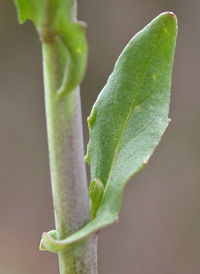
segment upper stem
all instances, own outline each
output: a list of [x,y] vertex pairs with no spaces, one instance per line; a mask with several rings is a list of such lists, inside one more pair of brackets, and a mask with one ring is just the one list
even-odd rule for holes
[[[63,239],[77,231],[90,221],[90,216],[88,192],[86,173],[84,161],[83,139],[82,130],[80,100],[79,88],[71,92],[60,99],[56,99],[56,92],[60,85],[63,74],[64,67],[63,60],[63,49],[60,42],[56,37],[50,41],[42,43],[43,51],[44,82],[45,90],[45,99],[47,128],[49,152],[51,177],[55,220],[58,239]],[[94,235],[90,237],[78,244],[68,251],[59,254],[60,274],[86,273],[97,273],[96,264],[96,240]]]

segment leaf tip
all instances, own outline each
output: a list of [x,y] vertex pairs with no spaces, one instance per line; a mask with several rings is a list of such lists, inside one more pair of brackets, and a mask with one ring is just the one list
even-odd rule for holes
[[88,151],[86,155],[84,158],[85,162],[89,164],[90,166],[90,156]]
[[44,232],[42,235],[42,238],[40,242],[39,249],[41,251],[46,251],[47,250],[44,245],[43,242],[43,240],[44,236],[48,233]]
[[46,251],[48,250],[53,252],[57,252],[57,251],[53,249],[51,250],[48,249],[49,243],[52,244],[50,243],[56,240],[57,240],[57,235],[56,230],[52,230],[48,232],[43,232],[41,242],[40,240],[39,250],[42,251]]
[[78,21],[77,25],[78,23],[82,28],[83,29],[85,30],[87,27],[87,23],[83,21]]
[[176,19],[176,16],[173,12],[169,11],[168,10],[167,14],[172,17],[175,17]]
[[20,4],[18,0],[14,0],[14,4],[16,8],[17,13],[17,17],[19,24],[23,24],[26,20],[27,19],[24,15],[23,17],[23,13],[22,13],[20,8]]
[[147,166],[149,162],[149,160],[145,160],[143,163],[143,167]]
[[88,122],[89,129],[93,129],[92,128],[96,120],[96,111],[92,111],[91,115],[89,116],[87,120]]
[[65,95],[69,93],[70,92],[66,91],[65,87],[64,89],[63,86],[62,86],[57,90],[56,95],[56,99],[59,99]]
[[163,13],[165,16],[174,20],[177,25],[178,20],[176,15],[172,12],[170,11],[165,12]]
[[119,221],[119,217],[118,214],[115,220],[115,223],[118,223]]

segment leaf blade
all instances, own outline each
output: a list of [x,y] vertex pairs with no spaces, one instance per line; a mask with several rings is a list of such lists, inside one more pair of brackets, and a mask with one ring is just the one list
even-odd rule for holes
[[91,180],[98,177],[104,185],[105,189],[104,196],[96,216],[103,214],[104,209],[110,210],[117,216],[121,203],[121,199],[124,187],[128,180],[145,166],[162,136],[168,124],[168,117],[170,96],[171,76],[177,31],[177,22],[174,14],[168,12],[160,15],[156,18],[131,40],[118,59],[113,72],[109,78],[106,85],[98,97],[88,120],[90,135],[86,160],[91,166]]

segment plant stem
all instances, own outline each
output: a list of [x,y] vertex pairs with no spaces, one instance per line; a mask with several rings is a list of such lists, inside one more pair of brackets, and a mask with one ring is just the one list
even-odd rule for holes
[[[83,159],[84,155],[81,116],[80,97],[79,88],[59,99],[56,99],[56,92],[60,85],[62,79],[64,68],[63,53],[64,51],[58,38],[52,38],[51,40],[42,42],[43,52],[44,81],[45,91],[45,100],[49,153],[53,200],[57,235],[58,240],[63,239],[77,231],[90,221],[90,216],[88,192],[85,164]],[[96,251],[97,240],[96,235],[92,235],[76,245],[68,251],[59,254],[60,274],[73,274],[77,273],[88,274],[97,274]]]

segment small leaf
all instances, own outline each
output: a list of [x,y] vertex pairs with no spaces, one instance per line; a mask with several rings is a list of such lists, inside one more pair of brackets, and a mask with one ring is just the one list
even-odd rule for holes
[[101,181],[97,178],[91,182],[91,183],[89,187],[89,194],[91,201],[91,215],[92,219],[94,218],[99,207],[104,193],[104,186]]
[[170,96],[171,76],[177,32],[177,21],[175,15],[169,11],[161,14],[156,18],[133,38],[128,44],[118,59],[113,72],[109,78],[106,85],[98,97],[88,120],[90,135],[86,160],[91,166],[91,181],[98,177],[104,185],[104,194],[97,212],[95,218],[83,228],[66,239],[59,241],[54,240],[50,235],[44,234],[42,241],[44,246],[50,251],[56,252],[67,250],[71,245],[79,241],[118,220],[118,214],[120,209],[123,191],[127,182],[132,176],[145,167],[156,146],[157,146],[168,124],[168,117]]
[[83,78],[86,69],[88,49],[86,40],[85,36],[85,32],[86,24],[83,22],[78,22],[74,20],[73,15],[73,10],[74,0],[14,0],[18,13],[18,18],[20,23],[24,23],[25,19],[31,19],[34,23],[37,29],[40,36],[42,42],[49,42],[58,37],[62,42],[66,48],[69,54],[69,59],[66,63],[66,66],[63,73],[63,79],[57,92],[57,98],[65,95],[74,89],[80,84]]

